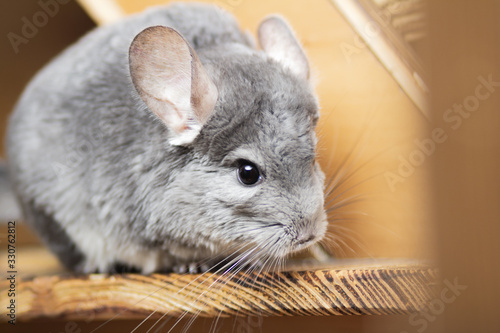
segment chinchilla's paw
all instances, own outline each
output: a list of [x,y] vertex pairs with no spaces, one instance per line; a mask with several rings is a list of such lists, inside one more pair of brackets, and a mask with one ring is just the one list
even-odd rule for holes
[[210,270],[210,266],[205,263],[201,263],[203,264],[193,262],[188,264],[176,265],[172,268],[175,273],[182,274],[201,274],[209,271]]

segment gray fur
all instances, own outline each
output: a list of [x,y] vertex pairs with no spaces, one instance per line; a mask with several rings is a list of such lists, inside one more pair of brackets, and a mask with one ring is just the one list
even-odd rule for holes
[[12,192],[9,182],[7,168],[6,164],[2,161],[0,161],[0,222],[17,221],[21,214],[15,198]]
[[[112,25],[96,29],[64,52],[41,71],[28,86],[11,117],[8,133],[8,162],[15,191],[25,211],[38,212],[59,224],[68,239],[52,237],[50,230],[35,225],[44,219],[27,214],[28,220],[52,248],[68,247],[67,251],[57,251],[63,262],[82,272],[110,271],[115,263],[124,263],[147,272],[170,269],[174,266],[226,255],[255,245],[260,249],[258,257],[246,258],[251,262],[264,258],[283,257],[321,238],[326,230],[326,219],[323,207],[323,174],[315,162],[315,141],[314,128],[319,114],[317,102],[310,85],[261,51],[255,50],[232,16],[212,6],[202,5],[177,4],[152,9]],[[135,35],[145,28],[154,25],[170,26],[179,31],[194,49],[219,92],[214,112],[192,144],[181,146],[169,145],[169,130],[146,106],[134,89],[128,67],[128,48]],[[235,162],[241,158],[250,160],[260,167],[265,177],[262,183],[248,188],[238,182]],[[66,256],[71,256],[82,261],[75,264]],[[315,240],[306,242],[310,235]]]

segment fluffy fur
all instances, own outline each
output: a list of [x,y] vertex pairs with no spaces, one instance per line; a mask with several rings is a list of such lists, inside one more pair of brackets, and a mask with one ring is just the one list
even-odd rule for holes
[[[94,30],[55,59],[38,74],[26,89],[13,114],[8,131],[8,164],[14,188],[27,220],[68,267],[81,272],[110,271],[119,263],[146,273],[210,259],[215,260],[247,251],[253,251],[242,263],[281,257],[312,244],[322,238],[326,228],[323,192],[324,175],[315,162],[315,126],[319,114],[317,101],[308,82],[262,51],[256,50],[230,14],[211,6],[184,4],[152,9],[114,24]],[[179,31],[194,49],[218,91],[218,99],[213,113],[191,144],[175,146],[169,143],[170,129],[151,112],[135,90],[129,73],[128,50],[133,39],[142,29],[156,25],[170,26]],[[239,159],[250,160],[260,168],[264,180],[256,186],[244,186],[237,179],[237,163]]]

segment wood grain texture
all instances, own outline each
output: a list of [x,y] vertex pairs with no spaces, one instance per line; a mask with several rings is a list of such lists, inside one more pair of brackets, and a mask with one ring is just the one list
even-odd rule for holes
[[[155,274],[148,276],[129,274],[111,276],[98,274],[78,277],[61,275],[19,280],[17,287],[18,318],[22,321],[46,317],[70,319],[86,318],[90,315],[99,319],[130,318],[160,317],[165,314],[178,316],[185,312],[203,317],[256,315],[263,316],[284,316],[360,315],[405,314],[416,312],[435,296],[433,290],[435,271],[425,266],[405,265],[376,265],[366,267],[334,268],[305,271],[294,271],[275,273],[241,273],[228,277],[208,273],[199,275]],[[7,304],[7,283],[1,282],[0,304]]]

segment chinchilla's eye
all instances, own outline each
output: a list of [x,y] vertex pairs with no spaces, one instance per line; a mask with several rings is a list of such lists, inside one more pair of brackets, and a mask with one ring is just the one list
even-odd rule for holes
[[248,186],[254,185],[258,183],[261,179],[262,178],[259,170],[257,166],[253,163],[249,161],[245,160],[241,160],[239,164],[238,170],[238,178],[241,183]]

